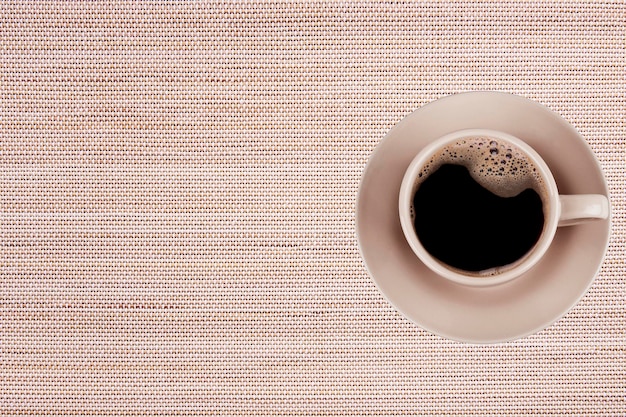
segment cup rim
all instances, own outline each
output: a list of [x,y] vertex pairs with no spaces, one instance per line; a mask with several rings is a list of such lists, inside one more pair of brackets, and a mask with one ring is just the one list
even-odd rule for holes
[[[458,283],[471,286],[490,286],[507,282],[522,275],[534,266],[543,256],[548,249],[555,235],[561,208],[556,182],[548,166],[540,155],[529,145],[520,139],[508,133],[490,129],[463,129],[445,135],[431,142],[422,149],[413,159],[406,170],[401,184],[399,196],[399,212],[401,224],[404,235],[412,250],[425,265],[440,276]],[[413,187],[417,176],[423,166],[430,158],[433,153],[447,144],[469,136],[486,136],[510,142],[528,155],[537,166],[546,186],[549,208],[543,231],[539,239],[530,252],[518,260],[516,265],[509,269],[493,275],[480,276],[464,274],[460,270],[446,265],[432,256],[422,245],[415,231],[411,217],[410,209],[413,196]]]

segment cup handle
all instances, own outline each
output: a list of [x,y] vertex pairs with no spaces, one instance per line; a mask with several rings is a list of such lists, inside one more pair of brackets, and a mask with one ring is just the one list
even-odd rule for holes
[[558,226],[567,226],[574,225],[597,219],[607,219],[609,216],[609,202],[606,196],[599,194],[582,194],[580,195],[559,195],[561,206],[561,211]]

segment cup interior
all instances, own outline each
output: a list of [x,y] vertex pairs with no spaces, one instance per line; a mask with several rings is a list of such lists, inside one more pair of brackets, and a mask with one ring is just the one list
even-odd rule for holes
[[[406,171],[401,186],[399,200],[399,211],[402,229],[409,245],[422,262],[439,275],[458,283],[474,286],[487,286],[506,282],[521,275],[538,262],[547,250],[555,234],[560,213],[560,206],[557,187],[549,168],[540,155],[524,142],[513,136],[503,132],[481,129],[470,129],[451,133],[432,142],[424,148],[413,160]],[[534,174],[541,185],[541,197],[543,205],[544,223],[539,238],[529,251],[515,261],[502,266],[478,271],[470,271],[450,266],[434,256],[425,248],[416,231],[414,223],[413,197],[423,180],[438,170],[437,161],[441,158],[442,150],[449,150],[451,144],[455,146],[460,143],[478,138],[488,141],[492,139],[501,144],[507,144],[519,151],[532,163],[532,167],[536,169]],[[505,185],[501,192],[508,192]],[[447,158],[459,157],[455,155]]]

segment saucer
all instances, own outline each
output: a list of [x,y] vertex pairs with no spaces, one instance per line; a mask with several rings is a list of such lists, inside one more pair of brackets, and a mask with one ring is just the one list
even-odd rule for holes
[[[398,123],[378,145],[372,154],[363,173],[356,205],[356,231],[360,250],[369,273],[383,294],[396,309],[423,329],[453,340],[474,343],[492,343],[508,341],[538,332],[550,325],[570,310],[584,295],[596,276],[608,247],[610,220],[599,220],[558,229],[552,244],[543,258],[527,273],[509,282],[491,287],[471,287],[455,283],[438,276],[424,265],[411,250],[403,234],[398,213],[398,196],[404,173],[414,156],[430,141],[457,130],[477,128],[498,130],[515,136],[526,142],[542,156],[554,175],[560,194],[602,194],[608,196],[608,190],[601,168],[591,149],[574,128],[558,115],[542,105],[519,96],[495,92],[473,92],[449,96],[425,105]],[[503,232],[494,228],[494,234]]]

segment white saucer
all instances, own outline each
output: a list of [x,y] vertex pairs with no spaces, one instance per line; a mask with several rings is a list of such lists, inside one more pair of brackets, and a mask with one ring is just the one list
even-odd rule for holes
[[447,338],[472,343],[492,343],[512,340],[544,329],[571,309],[587,291],[599,269],[608,246],[610,220],[601,220],[581,225],[559,228],[552,244],[542,261],[526,274],[510,282],[492,287],[469,287],[440,278],[423,265],[406,242],[400,224],[398,213],[398,195],[404,172],[415,155],[430,141],[456,130],[476,128],[494,129],[514,135],[530,144],[544,159],[553,173],[561,194],[609,194],[600,166],[588,145],[575,129],[559,116],[540,104],[518,96],[492,92],[472,92],[445,97],[420,108],[397,124],[374,150],[362,176],[356,210],[356,229],[360,250],[370,274],[384,295],[400,312],[426,330]]

